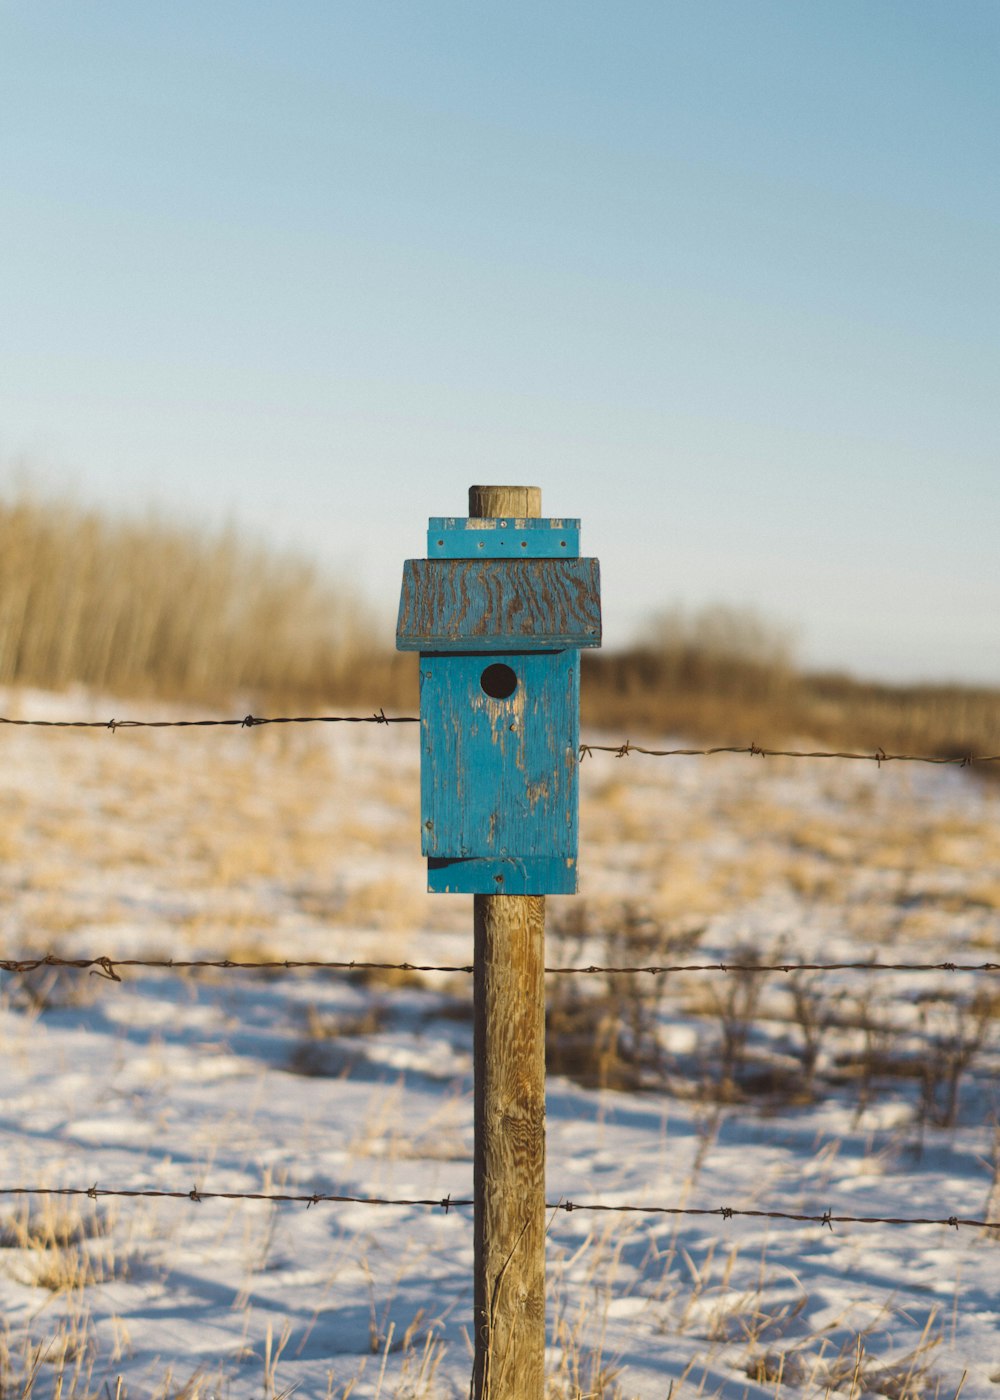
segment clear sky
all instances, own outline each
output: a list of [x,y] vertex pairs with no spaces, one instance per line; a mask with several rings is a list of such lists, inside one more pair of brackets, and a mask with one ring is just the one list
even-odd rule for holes
[[402,558],[423,554],[427,515],[464,513],[468,484],[481,481],[540,484],[547,513],[583,517],[585,551],[602,559],[606,642],[623,644],[654,608],[720,601],[752,606],[798,628],[804,660],[892,678],[1000,679],[1000,4],[990,0],[408,0],[170,1],[0,0],[0,483],[26,463],[37,480],[83,498],[222,523],[307,551],[364,586],[392,633]]

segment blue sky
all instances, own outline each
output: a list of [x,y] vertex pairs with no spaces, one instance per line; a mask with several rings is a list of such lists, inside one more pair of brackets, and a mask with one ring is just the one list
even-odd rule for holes
[[583,517],[585,551],[603,560],[606,643],[624,643],[655,608],[720,601],[749,606],[797,628],[805,661],[892,678],[999,680],[1000,8],[993,0],[686,0],[477,4],[387,0],[140,4],[0,0],[0,483],[26,468],[47,489],[216,524],[235,520],[252,533],[312,554],[369,593],[391,639],[402,558],[421,554],[427,515],[464,512],[467,485],[478,480],[541,484],[547,512]]

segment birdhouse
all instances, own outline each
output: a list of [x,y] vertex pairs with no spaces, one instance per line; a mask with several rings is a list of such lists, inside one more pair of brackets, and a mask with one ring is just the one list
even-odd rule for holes
[[580,648],[601,645],[599,561],[579,557],[579,521],[536,518],[431,518],[426,559],[405,561],[397,630],[397,649],[420,652],[421,798],[422,850],[428,860],[428,888],[433,892],[528,895],[577,891],[579,698]]

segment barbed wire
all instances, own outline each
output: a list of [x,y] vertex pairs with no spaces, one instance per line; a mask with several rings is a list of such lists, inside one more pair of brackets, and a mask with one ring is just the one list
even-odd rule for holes
[[[378,1207],[417,1207],[442,1210],[447,1214],[450,1210],[475,1207],[475,1199],[447,1196],[440,1198],[358,1196],[338,1193],[246,1192],[205,1190],[195,1186],[189,1189],[105,1188],[95,1183],[89,1187],[0,1186],[0,1195],[60,1197],[178,1199],[198,1204],[214,1200],[237,1200],[306,1205],[307,1209],[318,1204],[351,1204]],[[576,1202],[561,1198],[545,1204],[545,1209],[567,1213],[586,1211],[606,1213],[694,1217],[773,1219],[804,1223],[815,1223],[832,1230],[835,1224],[910,1226],[925,1225],[1000,1230],[1000,1222],[954,1214],[935,1216],[911,1215],[890,1216],[839,1214],[830,1209],[817,1213],[722,1206],[712,1207],[695,1207],[624,1203]]]
[[[38,957],[0,960],[0,971],[21,975],[45,968],[62,968],[86,971],[115,983],[123,980],[117,969],[138,968],[161,970],[289,971],[310,969],[352,972],[376,971],[414,973],[424,972],[473,974],[474,964],[435,964],[350,960],[290,959],[239,960],[235,959],[118,958],[107,955],[75,959],[48,953]],[[871,960],[827,962],[790,961],[775,963],[718,961],[714,962],[630,965],[591,964],[575,966],[545,965],[544,973],[554,975],[670,975],[719,972],[726,974],[753,974],[850,971],[866,973],[896,972],[917,973],[941,972],[970,974],[1000,972],[999,962],[884,962]]]
[[626,973],[655,975],[712,972],[748,974],[843,971],[878,972],[928,972],[971,973],[1000,971],[1000,962],[960,963],[950,961],[935,963],[892,963],[865,961],[817,962],[748,963],[719,961],[706,963],[634,965],[592,965],[568,967],[548,966],[543,971],[553,974],[603,974],[614,975]]
[[15,974],[32,972],[45,967],[59,967],[89,971],[110,981],[121,982],[117,968],[144,968],[166,970],[196,970],[200,969],[289,971],[306,969],[341,971],[377,971],[473,973],[473,964],[438,965],[351,960],[288,959],[260,960],[145,958],[114,958],[107,956],[84,958],[69,958],[48,954],[38,958],[16,959],[0,959],[0,970]]
[[[742,755],[761,758],[834,759],[875,762],[878,767],[895,761],[964,767],[1000,762],[1000,754],[974,754],[970,751],[937,755],[897,753],[878,746],[871,750],[800,750],[767,748],[754,742],[744,745],[720,745],[701,748],[685,747],[658,749],[636,744],[627,739],[618,744],[581,743],[578,748],[580,761],[597,753],[607,753],[620,758],[635,754],[656,757],[705,757],[719,755]],[[247,729],[269,725],[310,724],[372,724],[383,725],[420,723],[420,716],[389,716],[381,709],[369,715],[244,716],[240,718],[208,718],[172,720],[112,719],[106,720],[59,720],[25,719],[0,716],[0,725],[53,729],[99,729],[114,732],[121,729],[212,728],[225,727]],[[959,749],[959,744],[946,745],[951,749]]]
[[879,746],[872,751],[843,750],[837,751],[770,749],[753,743],[743,746],[716,746],[704,748],[687,748],[655,749],[637,745],[627,739],[619,745],[581,743],[579,747],[580,760],[599,752],[612,754],[622,759],[633,753],[656,757],[700,757],[726,754],[768,758],[775,757],[799,759],[836,759],[870,761],[880,766],[893,762],[912,762],[963,767],[1000,762],[1000,754],[986,755],[975,755],[970,752],[941,756],[909,754],[890,752]]
[[389,716],[381,709],[370,715],[323,715],[266,717],[249,714],[241,718],[207,718],[179,720],[138,720],[134,719],[86,720],[58,720],[24,719],[0,716],[0,724],[19,727],[104,729],[114,732],[120,729],[150,728],[155,729],[174,728],[223,727],[251,728],[279,724],[331,724],[336,723],[359,724],[372,723],[380,725],[419,723],[418,716]]

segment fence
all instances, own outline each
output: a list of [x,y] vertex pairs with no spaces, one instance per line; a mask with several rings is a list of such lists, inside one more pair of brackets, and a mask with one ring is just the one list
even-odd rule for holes
[[[736,746],[716,746],[705,748],[677,747],[669,749],[654,749],[637,745],[627,739],[620,744],[608,745],[582,743],[579,747],[580,761],[597,753],[609,753],[621,759],[634,754],[656,757],[678,757],[726,755],[743,755],[762,758],[775,757],[799,759],[836,759],[875,762],[878,767],[895,762],[919,763],[940,766],[972,767],[1000,762],[1000,754],[978,755],[968,752],[945,755],[919,755],[888,752],[881,746],[869,751],[836,751],[771,749],[753,743]],[[370,724],[383,725],[420,723],[420,716],[387,716],[381,708],[370,715],[358,716],[334,715],[266,717],[249,714],[241,718],[210,718],[179,720],[144,720],[112,718],[108,720],[47,720],[0,717],[0,725],[62,729],[103,729],[113,733],[121,729],[213,728],[221,727],[247,729],[270,725],[313,724]]]
[[[76,958],[48,955],[0,958],[0,970],[17,975],[57,966],[119,983],[128,969],[254,971],[295,971],[299,970],[433,972],[472,975],[474,965],[325,959],[125,958],[106,953]],[[715,1218],[723,1222],[738,1218],[813,1223],[831,1230],[840,1225],[909,1226],[932,1225],[1000,1231],[1000,1221],[955,1212],[945,1205],[935,1214],[874,1214],[751,1209],[723,1205],[696,1207],[680,1204],[558,1199],[546,1202],[547,1209],[568,1214],[581,1211],[603,1214]],[[627,964],[550,965],[543,970],[551,976],[625,976],[663,978],[691,973],[758,976],[814,972],[849,971],[868,978],[890,972],[986,974],[1000,972],[1000,963],[989,961],[886,962],[873,959],[865,961],[791,961],[769,962],[716,961]],[[17,1196],[107,1198],[153,1198],[186,1200],[197,1206],[212,1201],[255,1201],[312,1206],[346,1204],[379,1207],[419,1207],[447,1213],[472,1207],[472,1198],[432,1198],[269,1191],[247,1192],[205,1190],[193,1185],[170,1190],[132,1189],[95,1184],[60,1187],[0,1184],[0,1195]],[[891,763],[915,763],[967,767],[1000,762],[1000,755],[969,755],[950,757],[885,752],[765,750],[757,745],[654,749],[625,742],[619,745],[581,744],[580,762],[602,753],[621,760],[633,754],[651,757],[708,757],[722,754],[811,760],[835,759],[874,762],[878,768]],[[417,724],[416,716],[388,716],[381,710],[367,716],[320,715],[180,720],[40,720],[0,717],[0,724],[51,729],[102,729],[114,734],[120,729],[219,728],[251,729],[266,725],[353,724]]]

